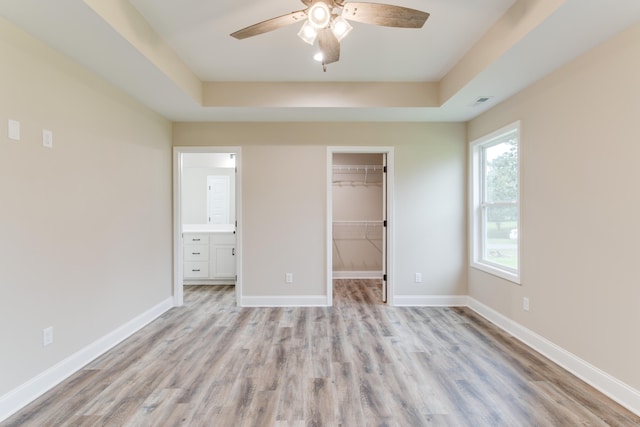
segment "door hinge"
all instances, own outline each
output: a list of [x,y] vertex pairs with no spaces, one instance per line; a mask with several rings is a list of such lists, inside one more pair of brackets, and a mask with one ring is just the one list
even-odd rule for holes
[[387,227],[387,220],[384,220],[383,223],[383,227]]
[[387,282],[385,281],[387,281],[387,276],[385,273],[383,276],[383,281]]
[[383,173],[387,173],[387,166],[384,166],[383,169]]

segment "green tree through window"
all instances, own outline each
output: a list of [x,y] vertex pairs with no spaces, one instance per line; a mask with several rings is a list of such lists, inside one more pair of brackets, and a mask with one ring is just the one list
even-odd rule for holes
[[[492,203],[517,203],[518,193],[518,147],[515,139],[511,139],[496,146],[508,147],[507,151],[504,152],[494,159],[488,162],[486,179],[487,189],[487,196],[486,201]],[[517,220],[517,208],[513,206],[496,206],[488,212],[488,221],[496,223],[496,229],[500,231],[503,222],[512,222]]]

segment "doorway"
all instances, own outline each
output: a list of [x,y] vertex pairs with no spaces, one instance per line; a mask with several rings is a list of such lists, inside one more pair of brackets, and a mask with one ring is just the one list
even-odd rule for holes
[[329,304],[333,304],[334,280],[349,279],[349,283],[362,280],[373,281],[380,284],[380,297],[381,301],[392,305],[393,293],[391,268],[392,250],[391,240],[393,223],[391,219],[393,168],[393,149],[385,147],[328,147],[328,250],[328,286]]
[[[240,147],[174,147],[173,211],[174,215],[173,263],[174,267],[173,292],[175,306],[181,306],[184,302],[184,290],[185,280],[192,282],[235,282],[235,300],[239,306],[242,289],[242,255],[241,152]],[[194,245],[193,256],[185,249]],[[192,238],[194,242],[185,242],[185,236]],[[190,258],[185,259],[187,251]]]

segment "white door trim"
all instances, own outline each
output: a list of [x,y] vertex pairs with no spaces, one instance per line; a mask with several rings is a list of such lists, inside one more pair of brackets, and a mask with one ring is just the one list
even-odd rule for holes
[[347,146],[328,146],[327,151],[327,199],[326,249],[327,305],[333,306],[333,287],[332,283],[333,271],[332,252],[333,192],[332,178],[333,166],[333,153],[365,153],[386,154],[387,160],[387,195],[386,200],[387,218],[387,238],[386,263],[387,285],[387,305],[394,305],[394,270],[395,264],[394,260],[395,250],[394,227],[394,147],[359,146],[355,147]]
[[173,288],[173,298],[174,306],[182,306],[184,301],[183,282],[182,219],[181,199],[182,165],[182,155],[186,153],[236,153],[236,181],[235,185],[236,215],[236,271],[237,277],[235,289],[236,295],[236,303],[240,306],[242,291],[242,184],[241,161],[241,147],[222,147],[204,146],[202,147],[173,147],[173,154],[173,269],[174,273]]

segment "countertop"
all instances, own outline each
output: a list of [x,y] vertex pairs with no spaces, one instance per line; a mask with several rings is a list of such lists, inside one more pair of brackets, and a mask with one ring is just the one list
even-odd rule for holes
[[232,224],[183,224],[183,233],[231,233],[235,231],[235,226]]

